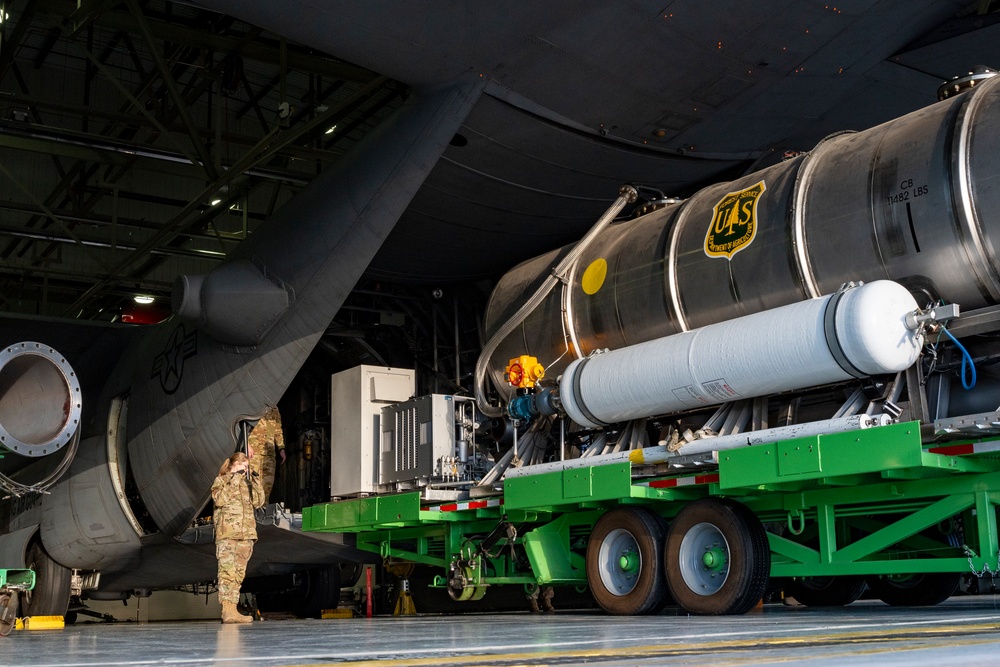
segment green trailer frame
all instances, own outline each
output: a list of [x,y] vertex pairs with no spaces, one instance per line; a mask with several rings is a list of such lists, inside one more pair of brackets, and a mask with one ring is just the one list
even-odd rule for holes
[[[436,577],[435,586],[450,587],[453,599],[478,599],[494,584],[587,586],[587,540],[601,516],[617,507],[644,507],[669,522],[688,505],[705,498],[728,498],[748,507],[767,530],[771,577],[808,578],[879,576],[901,580],[926,573],[972,573],[980,576],[1000,570],[996,507],[1000,500],[1000,439],[966,440],[929,449],[922,445],[919,421],[720,451],[717,472],[635,478],[630,462],[564,470],[504,480],[502,498],[486,498],[458,503],[422,503],[419,492],[337,501],[304,509],[303,530],[356,534],[358,547],[391,559],[438,567],[447,575]],[[621,568],[635,567],[622,558]]]
[[9,590],[16,590],[20,591],[25,590],[33,590],[35,583],[35,572],[31,569],[4,569],[0,568],[0,591]]

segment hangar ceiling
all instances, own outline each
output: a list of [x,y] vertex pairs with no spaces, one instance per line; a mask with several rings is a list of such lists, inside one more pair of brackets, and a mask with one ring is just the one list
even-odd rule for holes
[[262,29],[216,13],[163,0],[0,0],[0,311],[110,321],[130,312],[135,294],[150,294],[166,307],[175,275],[210,270],[238,241],[399,106],[409,91],[400,83],[285,40]]
[[[108,321],[135,318],[135,295],[151,295],[164,313],[175,276],[208,271],[261,222],[395,110],[409,94],[404,84],[285,39],[260,27],[184,3],[161,0],[0,0],[0,312]],[[367,280],[352,292],[327,340],[334,348],[360,347],[364,362],[391,362],[362,343],[374,323],[405,329],[405,339],[380,346],[413,353],[458,383],[477,355],[483,285],[451,287],[442,292],[431,286],[393,285]],[[972,0],[953,20],[892,57],[891,76],[915,72],[920,81],[965,67],[969,52],[992,54],[998,24],[997,0]],[[867,107],[851,99],[847,106],[853,127],[864,127]],[[503,225],[494,225],[493,233],[511,236]],[[464,225],[479,238],[483,226]],[[879,67],[871,81],[883,82]]]

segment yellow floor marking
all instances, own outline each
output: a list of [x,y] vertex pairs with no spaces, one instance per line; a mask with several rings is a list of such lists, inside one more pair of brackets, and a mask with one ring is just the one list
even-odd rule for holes
[[775,638],[749,638],[734,640],[635,646],[626,645],[608,648],[547,651],[542,644],[537,652],[475,654],[460,656],[389,659],[366,659],[355,661],[328,663],[297,663],[286,667],[407,667],[429,666],[454,667],[464,666],[489,667],[495,665],[506,667],[536,666],[576,659],[598,658],[615,659],[696,658],[703,663],[704,653],[713,653],[712,664],[721,667],[725,665],[741,665],[802,660],[803,656],[782,657],[771,655],[767,657],[744,659],[722,662],[719,653],[751,649],[755,651],[810,646],[853,644],[857,645],[874,642],[891,642],[892,646],[881,647],[824,655],[823,658],[883,653],[902,650],[918,650],[919,647],[900,647],[897,643],[906,640],[962,636],[953,641],[936,644],[932,648],[942,648],[992,642],[988,640],[970,639],[968,635],[1000,630],[1000,622],[973,624],[894,628],[890,629]]

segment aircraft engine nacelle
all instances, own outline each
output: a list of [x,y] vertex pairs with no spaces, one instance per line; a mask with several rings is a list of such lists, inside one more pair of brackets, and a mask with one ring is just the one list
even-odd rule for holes
[[28,490],[42,490],[56,481],[68,467],[75,454],[82,406],[79,380],[71,365],[53,348],[39,342],[20,342],[0,349],[0,489],[16,495]]
[[[843,133],[827,137],[813,150],[734,181],[708,186],[687,199],[634,219],[607,225],[577,257],[567,247],[527,261],[505,274],[493,292],[485,318],[487,336],[495,346],[486,369],[505,404],[515,393],[503,376],[507,361],[529,354],[545,365],[546,378],[557,378],[574,360],[604,349],[615,350],[829,294],[851,281],[893,280],[912,292],[921,308],[939,301],[960,305],[962,312],[1000,304],[1000,216],[1000,189],[994,186],[1000,175],[1000,76],[965,93],[859,133]],[[564,277],[530,313],[514,326],[515,314],[540,286],[553,284],[552,273]],[[509,332],[493,341],[494,333],[505,329]]]
[[255,346],[290,304],[288,292],[261,268],[250,261],[240,259],[223,264],[207,274],[181,275],[176,279],[172,293],[172,309],[177,315],[194,322],[209,335],[223,343],[242,346]]

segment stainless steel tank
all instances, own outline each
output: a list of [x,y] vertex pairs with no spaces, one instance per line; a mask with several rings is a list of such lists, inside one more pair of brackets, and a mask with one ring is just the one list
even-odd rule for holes
[[[890,279],[905,285],[922,305],[942,298],[969,310],[1000,303],[1000,268],[995,250],[1000,236],[1000,76],[968,92],[865,131],[832,135],[810,152],[739,179],[705,188],[689,199],[636,219],[610,225],[577,260],[566,284],[556,288],[498,347],[488,363],[493,383],[506,398],[510,389],[501,381],[505,363],[510,359],[528,353],[547,366],[548,377],[558,376],[570,361],[602,348],[615,349],[834,292],[846,281]],[[496,286],[486,312],[487,336],[500,329],[566,252],[566,248],[527,261],[507,273]]]

